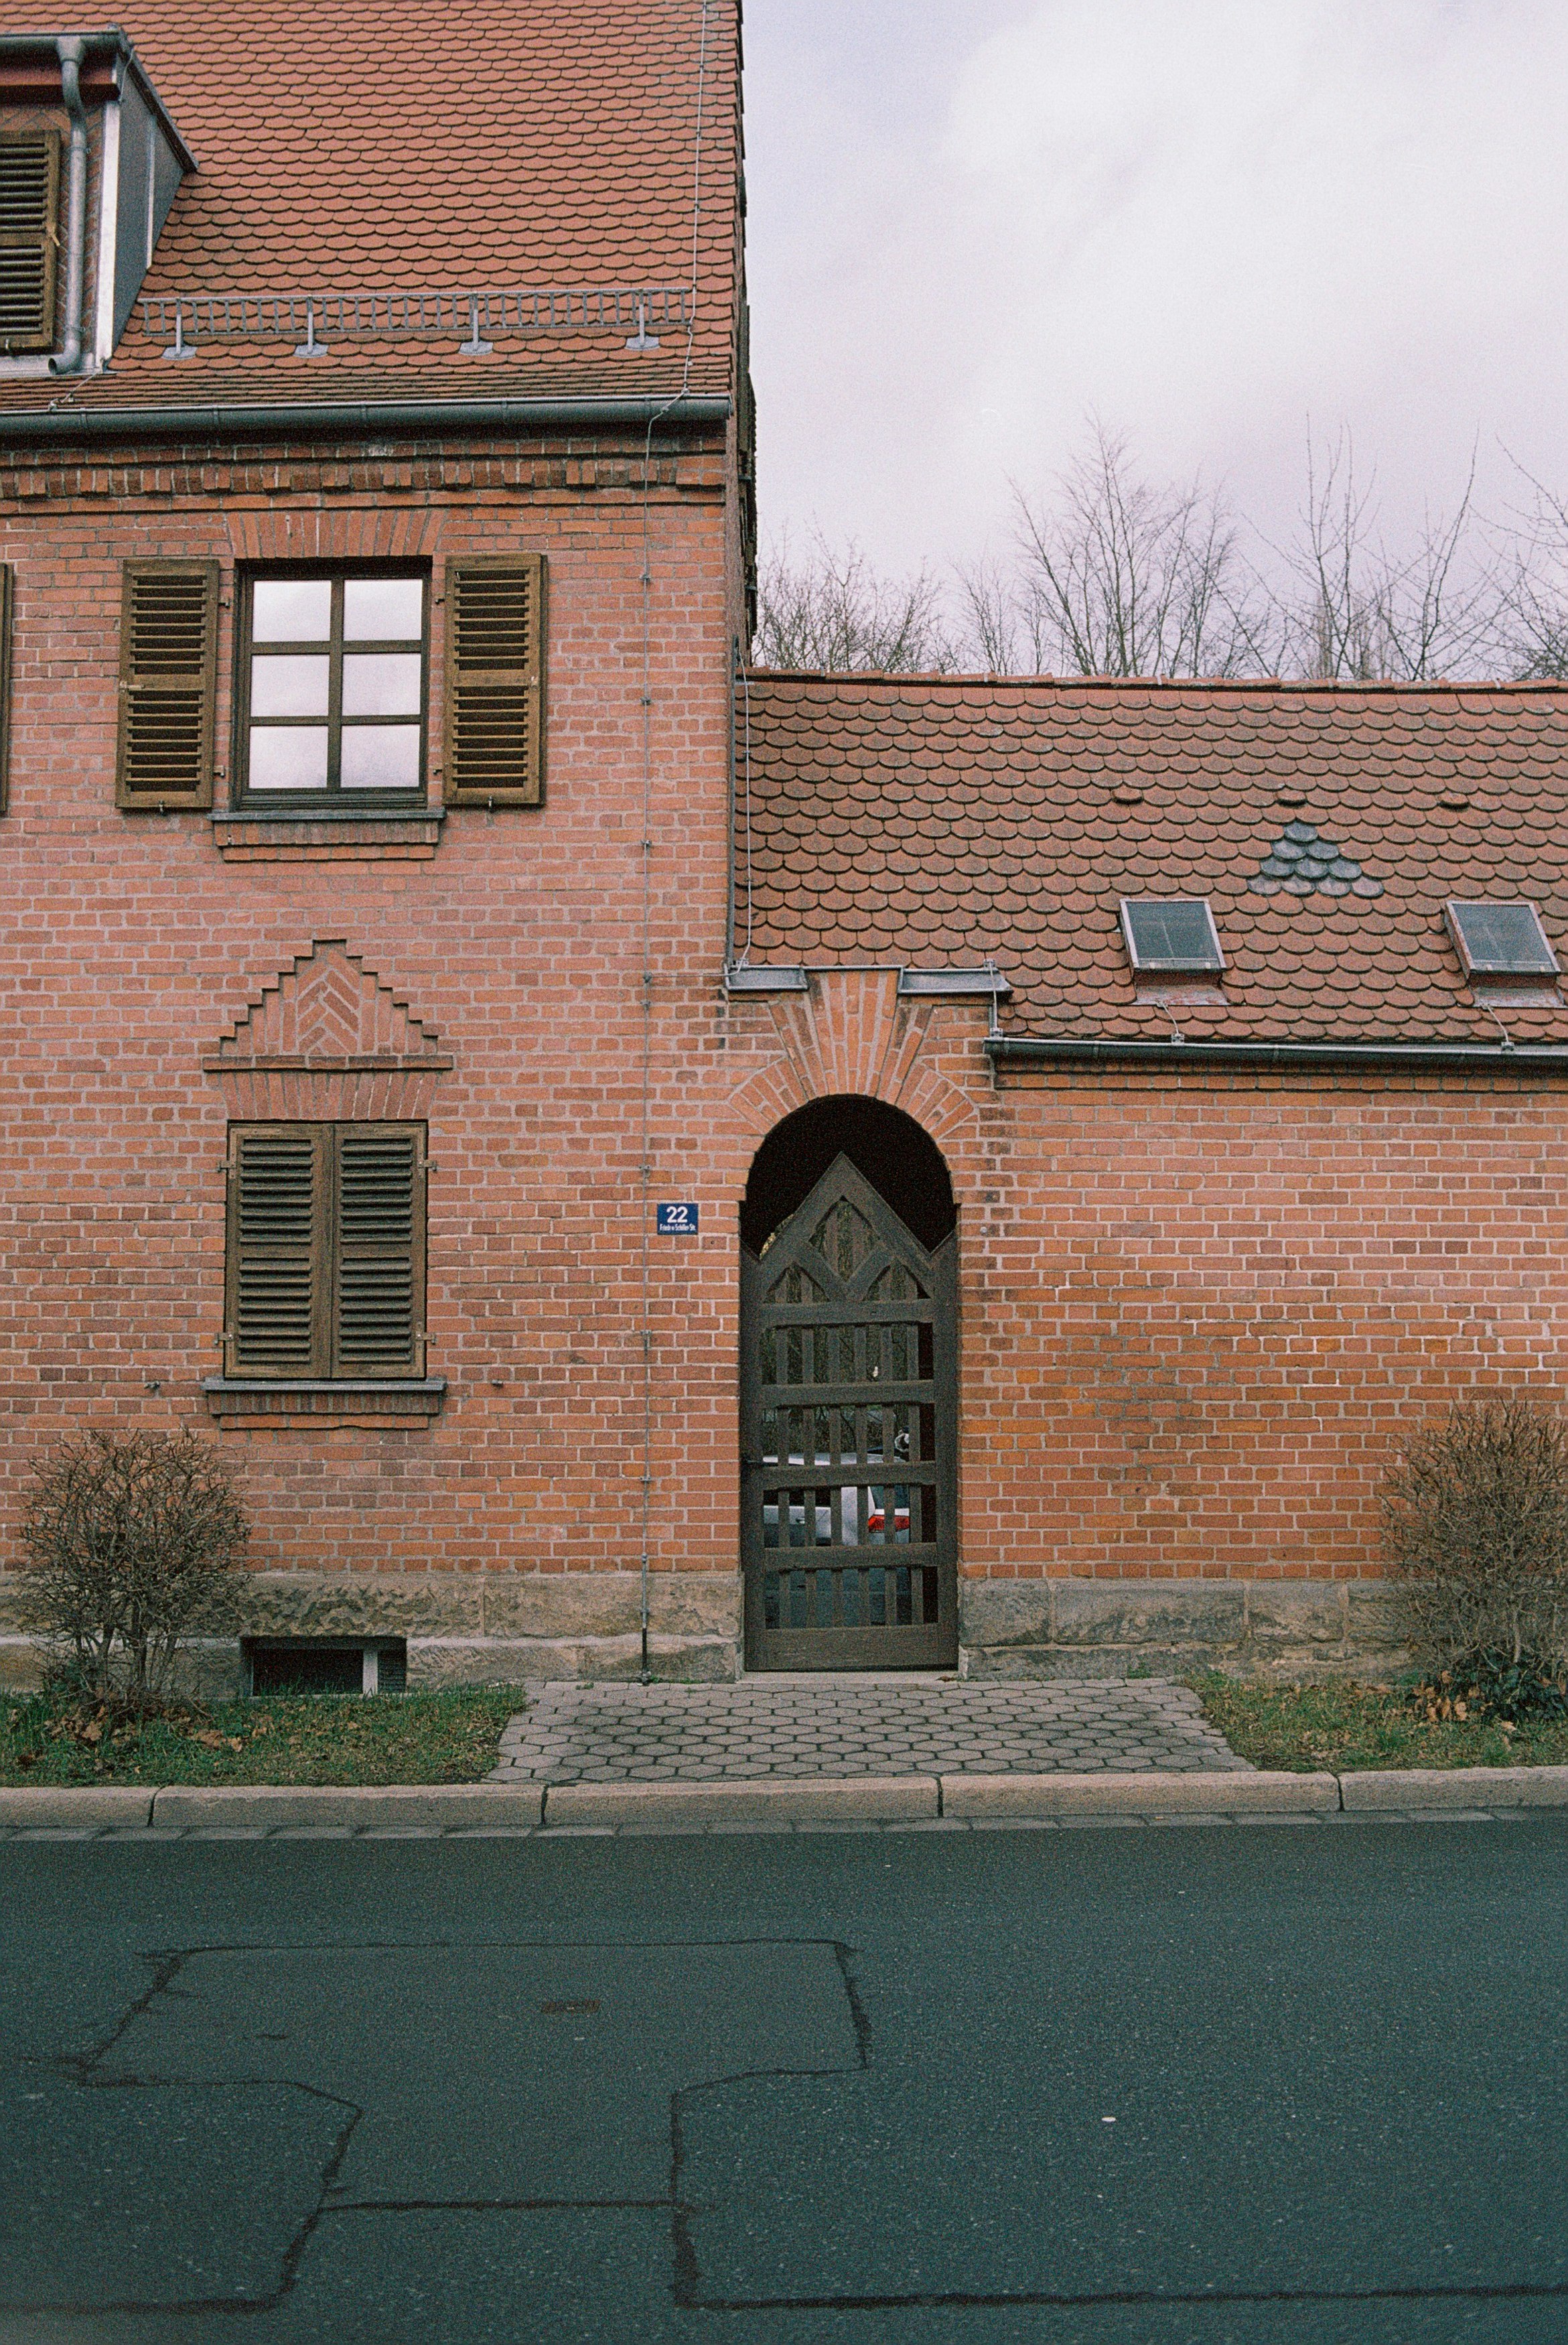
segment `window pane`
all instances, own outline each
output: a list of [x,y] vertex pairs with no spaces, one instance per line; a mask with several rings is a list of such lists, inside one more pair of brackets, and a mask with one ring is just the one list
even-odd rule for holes
[[344,788],[417,788],[420,783],[420,729],[414,725],[390,726],[345,726],[341,736],[340,780]]
[[248,787],[253,790],[319,790],[326,787],[328,761],[328,729],[324,726],[252,726],[249,736]]
[[420,654],[387,653],[344,655],[342,711],[344,716],[384,716],[416,715],[420,714],[422,659]]
[[326,655],[258,655],[252,663],[251,710],[256,716],[324,716],[328,713],[329,657]]
[[407,640],[421,638],[423,621],[423,582],[417,579],[349,579],[345,583],[344,636],[350,640]]
[[329,580],[257,580],[253,585],[252,634],[253,642],[325,641],[329,637],[331,585]]

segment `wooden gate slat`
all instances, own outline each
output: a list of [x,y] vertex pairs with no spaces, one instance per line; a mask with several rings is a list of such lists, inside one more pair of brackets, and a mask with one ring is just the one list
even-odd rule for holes
[[[928,1253],[846,1158],[841,1156],[759,1257],[744,1251],[742,1293],[743,1552],[747,1669],[944,1668],[956,1660],[956,1235]],[[918,1290],[905,1299],[872,1298],[866,1292],[891,1276]],[[868,1530],[873,1492],[880,1494],[885,1529]],[[847,1492],[853,1493],[854,1540],[846,1538]],[[789,1448],[765,1462],[772,1442]],[[828,1255],[813,1243],[824,1231]]]

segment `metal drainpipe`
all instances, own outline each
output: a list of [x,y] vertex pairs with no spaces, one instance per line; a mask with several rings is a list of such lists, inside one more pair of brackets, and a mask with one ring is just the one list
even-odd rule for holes
[[80,368],[83,355],[82,318],[85,270],[87,144],[86,117],[79,88],[79,70],[86,45],[81,36],[62,36],[55,43],[60,64],[63,101],[71,123],[67,168],[67,201],[65,294],[65,333],[62,350],[49,360],[52,374],[76,373]]

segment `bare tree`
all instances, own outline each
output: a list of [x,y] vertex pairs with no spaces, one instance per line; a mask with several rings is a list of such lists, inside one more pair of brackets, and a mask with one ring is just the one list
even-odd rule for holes
[[792,560],[787,538],[781,540],[761,566],[753,657],[764,667],[825,671],[946,672],[956,665],[956,655],[943,622],[939,585],[925,568],[905,580],[890,579],[876,573],[855,543],[836,554],[818,531],[804,561]]
[[1502,555],[1507,573],[1502,627],[1510,671],[1519,679],[1568,679],[1568,503],[1512,460],[1532,492],[1530,506],[1512,514],[1513,527],[1506,533]]
[[1115,675],[1255,674],[1267,661],[1272,611],[1239,550],[1237,533],[1221,494],[1197,480],[1186,487],[1157,489],[1137,472],[1124,439],[1096,421],[1087,448],[1060,477],[1050,501],[1034,498],[1014,484],[1016,570],[984,563],[958,573],[969,632],[988,667]]
[[1495,672],[1504,653],[1506,595],[1497,561],[1482,544],[1473,516],[1474,460],[1462,498],[1451,518],[1427,512],[1413,544],[1404,553],[1391,553],[1381,532],[1373,482],[1358,480],[1352,439],[1347,432],[1320,455],[1309,436],[1306,495],[1298,538],[1283,555],[1287,582],[1279,597],[1286,666],[1298,675],[1340,680],[1391,679],[1414,681]]

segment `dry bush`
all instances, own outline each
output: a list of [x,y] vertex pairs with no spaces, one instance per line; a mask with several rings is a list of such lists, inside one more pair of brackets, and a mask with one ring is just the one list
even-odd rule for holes
[[223,1632],[238,1623],[238,1581],[249,1536],[235,1475],[214,1445],[190,1435],[112,1434],[93,1431],[56,1450],[36,1469],[25,1495],[23,1599],[27,1624],[47,1645],[83,1697],[143,1710],[157,1706],[167,1688],[180,1638],[197,1630]]
[[1381,1497],[1385,1558],[1401,1590],[1412,1640],[1425,1660],[1452,1670],[1473,1668],[1482,1655],[1496,1657],[1515,1669],[1524,1660],[1545,1670],[1559,1670],[1568,1656],[1568,1429],[1554,1411],[1525,1395],[1497,1395],[1456,1404],[1443,1421],[1407,1436],[1384,1477]]

